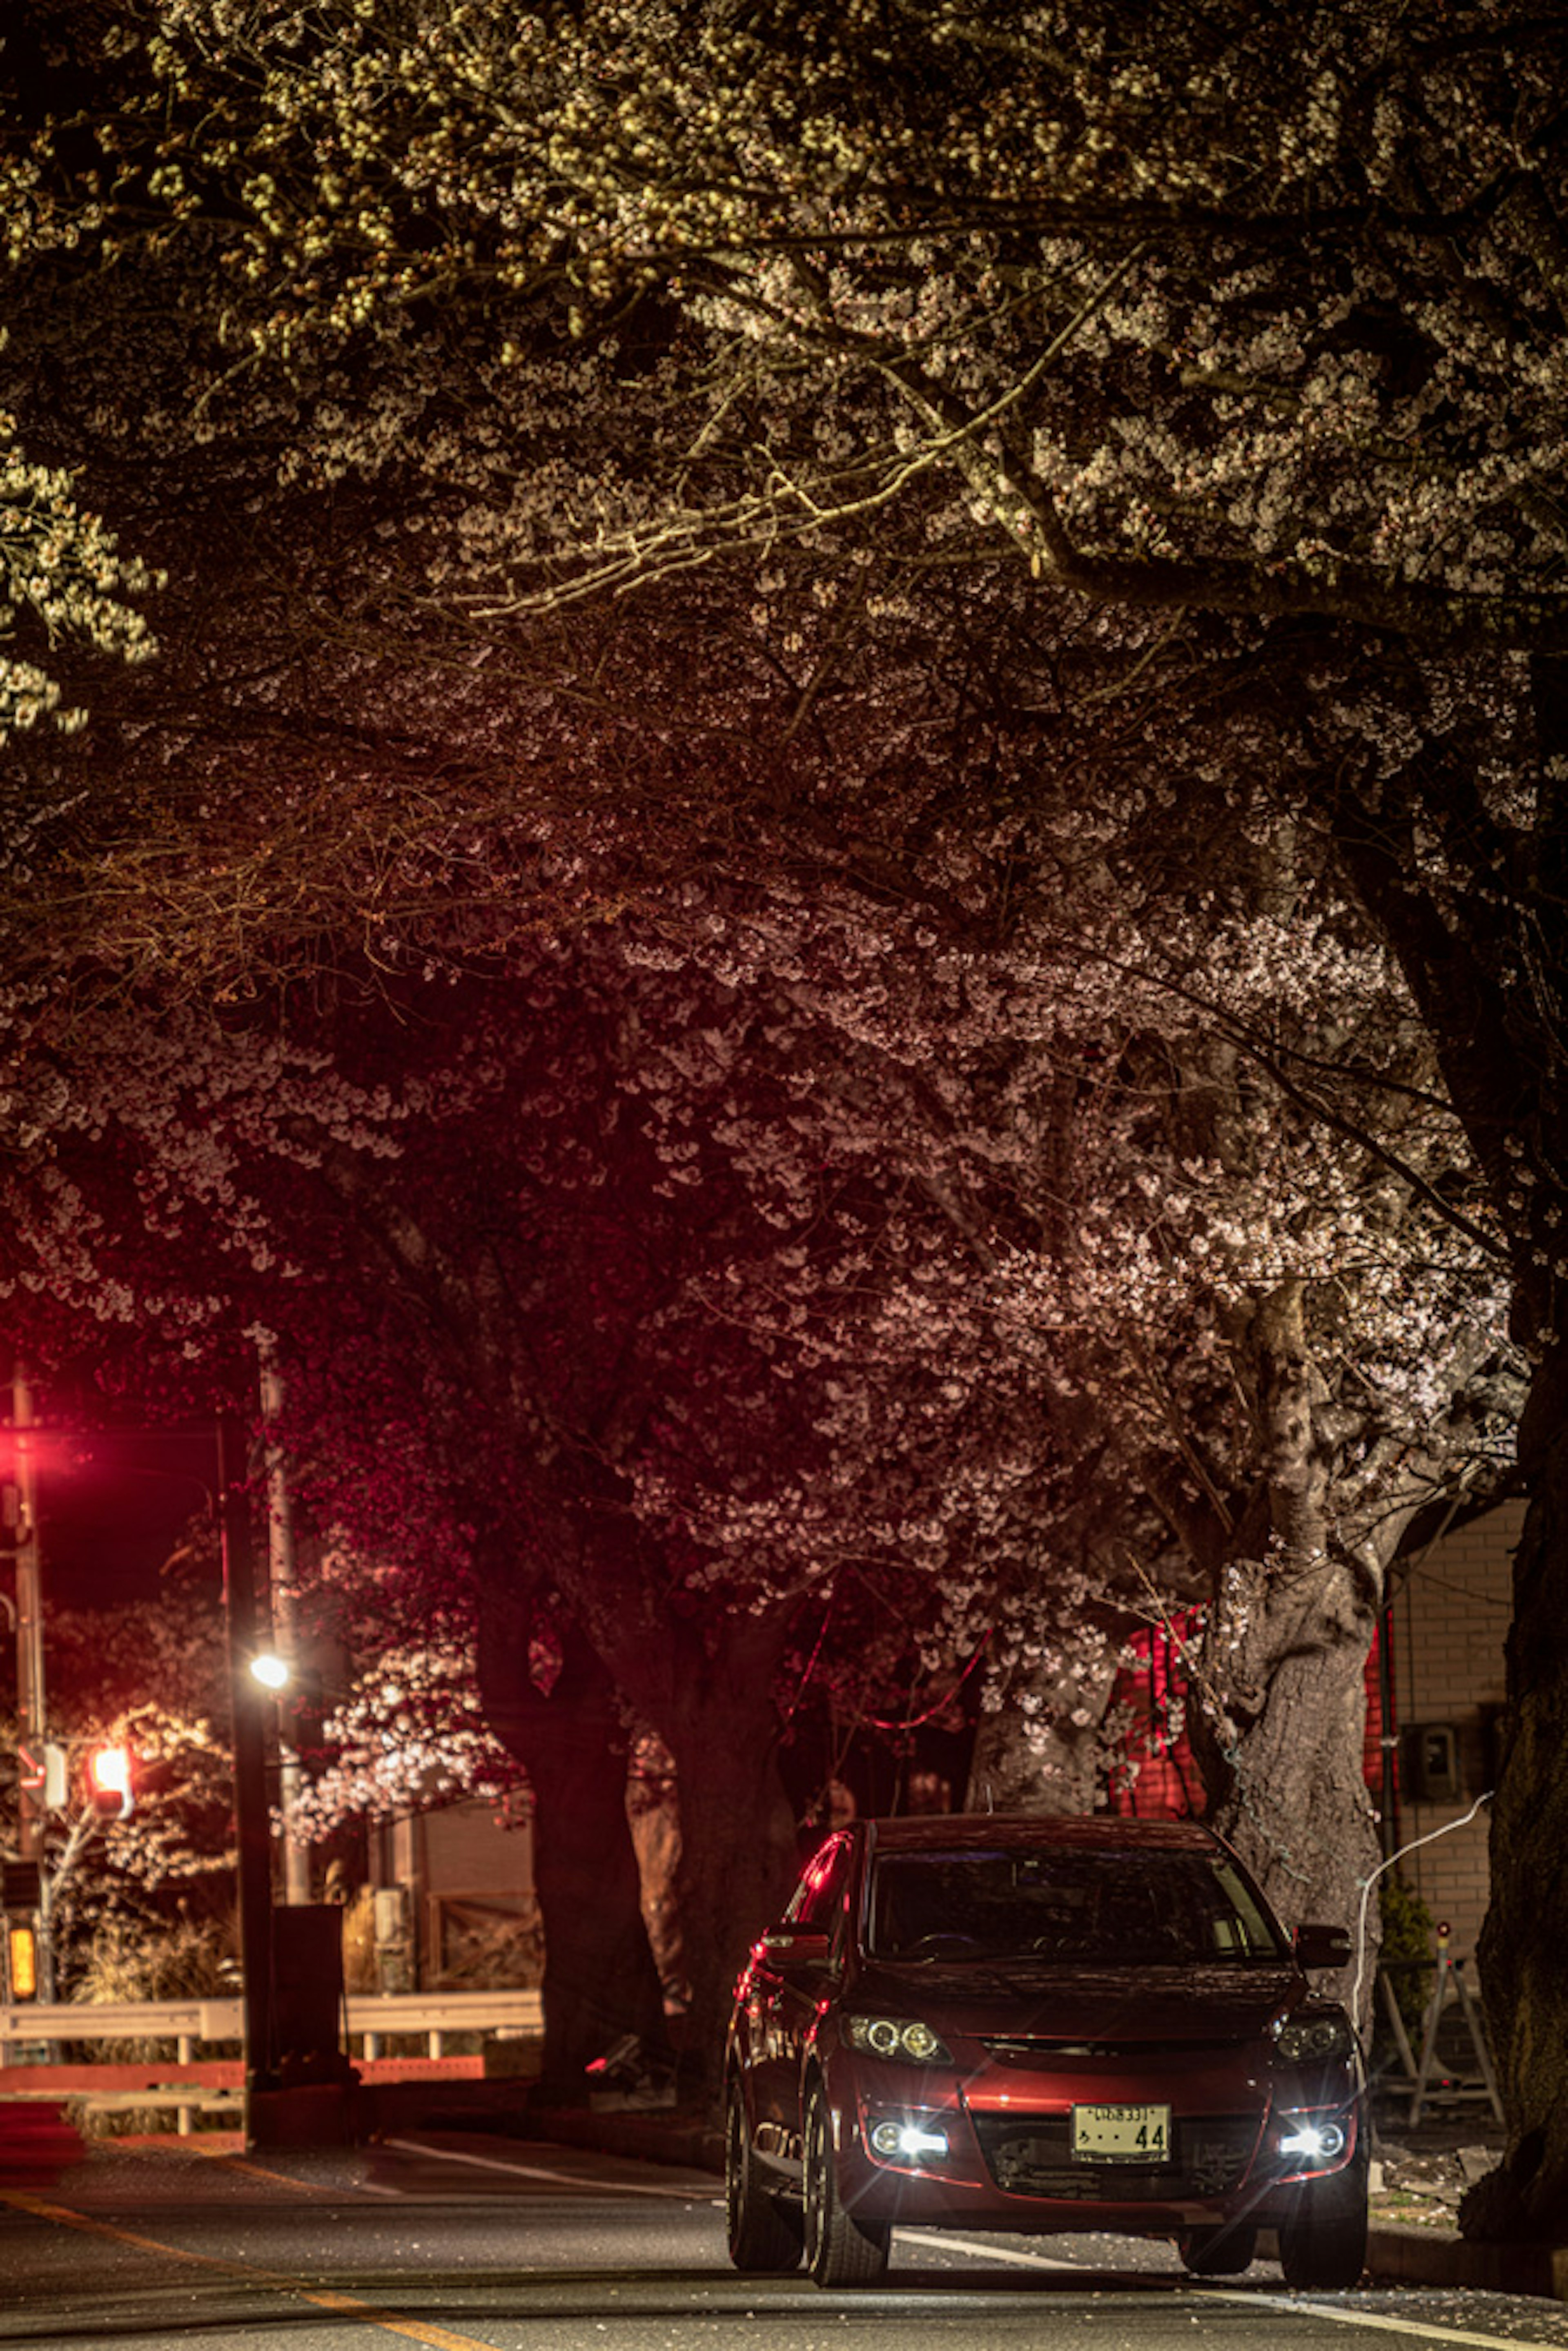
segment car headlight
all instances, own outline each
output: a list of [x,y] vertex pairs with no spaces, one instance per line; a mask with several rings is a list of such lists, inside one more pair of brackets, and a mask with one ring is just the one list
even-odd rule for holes
[[942,2040],[923,2022],[879,2016],[854,2016],[844,2021],[847,2036],[852,2047],[892,2060],[910,2060],[921,2064],[952,2064],[950,2054]]
[[1278,2032],[1276,2045],[1278,2055],[1288,2063],[1296,2064],[1348,2056],[1354,2044],[1348,2020],[1341,2013],[1285,2023]]
[[1349,2134],[1344,2121],[1325,2116],[1313,2119],[1292,2117],[1279,2135],[1278,2147],[1281,2158],[1296,2158],[1304,2168],[1338,2162],[1349,2142]]

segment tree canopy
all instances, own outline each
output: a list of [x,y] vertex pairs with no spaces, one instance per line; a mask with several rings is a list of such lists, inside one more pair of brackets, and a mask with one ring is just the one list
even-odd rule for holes
[[[1133,1267],[1143,1304],[1177,1315],[1198,1242],[1249,1277],[1228,1296],[1218,1359],[1239,1370],[1266,1504],[1253,1521],[1204,1454],[1173,1442],[1162,1525],[1229,1520],[1229,1553],[1281,1593],[1260,1529],[1350,1584],[1314,1599],[1317,1638],[1365,1626],[1377,1574],[1311,1499],[1401,1445],[1322,1390],[1344,1268],[1319,1251],[1301,1186],[1282,1231],[1266,1199],[1260,1093],[1328,1228],[1365,1244],[1354,1299],[1394,1321],[1416,1293],[1496,1400],[1496,1327],[1464,1285],[1510,1274],[1514,1335],[1532,1367],[1522,1461],[1532,1494],[1486,1969],[1513,2125],[1513,2219],[1550,2214],[1568,2174],[1568,2022],[1552,1988],[1563,1926],[1541,1887],[1567,1697],[1554,1601],[1568,1568],[1561,1302],[1564,71],[1556,29],[1519,6],[1252,10],[585,5],[564,13],[357,0],[303,14],[220,0],[31,0],[1,53],[8,346],[0,358],[16,453],[7,520],[16,1131],[43,1166],[60,1262],[46,1285],[114,1311],[71,1225],[61,1136],[106,1138],[120,1114],[39,1018],[71,975],[109,1061],[134,1068],[128,1031],[95,1026],[171,990],[193,1028],[152,1025],[147,1055],[205,1129],[168,1138],[152,1218],[219,1210],[266,1259],[214,1111],[277,1099],[310,1125],[281,1155],[338,1167],[386,1264],[420,1239],[361,1177],[382,1163],[376,1081],[357,1072],[323,1118],[297,1019],[267,1082],[235,1081],[242,1020],[281,976],[528,971],[539,937],[634,941],[636,990],[689,975],[688,1008],[735,992],[683,1042],[695,1101],[759,985],[762,1034],[814,1072],[807,1116],[779,1075],[775,1148],[823,1120],[866,1182],[878,1116],[938,1260],[980,1263],[1058,1404],[1053,1445],[1100,1372],[1059,1360],[1062,1270]],[[1399,1025],[1368,1055],[1351,989],[1331,1000],[1341,916],[1307,917],[1294,876],[1333,877],[1393,954],[1427,1046]],[[659,1183],[724,1190],[768,1222],[740,1142],[686,1134],[633,1092]],[[700,1550],[737,1496],[679,1430],[680,1476],[643,1489]],[[891,1253],[855,1301],[855,1344],[918,1291]],[[745,1343],[800,1341],[777,1268]],[[1046,1102],[1028,1176],[999,1111]],[[1209,1375],[1202,1343],[1172,1349],[1163,1376],[1196,1396]],[[1196,1165],[1251,1205],[1211,1220]],[[1097,998],[1071,1042],[1038,1005]],[[164,1300],[193,1342],[222,1316]],[[246,1148],[277,1149],[272,1112],[253,1113]],[[1150,1173],[1148,1213],[1131,1213],[1134,1171]]]

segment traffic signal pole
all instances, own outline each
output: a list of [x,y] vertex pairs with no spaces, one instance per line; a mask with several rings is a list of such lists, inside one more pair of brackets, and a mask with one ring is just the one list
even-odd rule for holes
[[228,1666],[231,1699],[243,2004],[245,2022],[247,2137],[254,2118],[250,2104],[253,2094],[277,2087],[272,1917],[271,1834],[267,1796],[265,1700],[248,1668],[256,1649],[258,1614],[245,1437],[235,1416],[223,1415],[218,1428],[220,1503]]

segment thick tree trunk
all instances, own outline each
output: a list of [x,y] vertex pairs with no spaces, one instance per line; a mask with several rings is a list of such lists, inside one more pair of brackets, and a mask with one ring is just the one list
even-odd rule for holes
[[690,1665],[659,1716],[659,1727],[675,1764],[680,1824],[677,1894],[681,1943],[691,1999],[683,2049],[683,2081],[695,2095],[712,2095],[720,2085],[724,2040],[736,1981],[752,1941],[779,1916],[800,1868],[795,1819],[778,1767],[778,1725],[771,1689],[783,1629],[737,1618],[724,1626],[710,1653]]
[[1364,1947],[1333,1989],[1348,2001],[1359,1983],[1359,2025],[1369,2024],[1379,1931],[1375,1903],[1361,1897],[1380,1860],[1374,1808],[1364,1782],[1365,1673],[1382,1596],[1383,1571],[1372,1555],[1354,1560],[1330,1543],[1336,1450],[1322,1429],[1320,1384],[1306,1332],[1303,1282],[1289,1280],[1252,1303],[1240,1355],[1256,1417],[1264,1476],[1224,1569],[1203,1642],[1202,1700],[1190,1725],[1215,1826],[1231,1841],[1288,1928],[1310,1919],[1362,1930]]
[[[1310,1919],[1364,1930],[1365,1946],[1360,1956],[1360,2024],[1369,2022],[1380,1934],[1377,1904],[1362,1896],[1380,1861],[1375,1809],[1364,1782],[1365,1668],[1375,1621],[1355,1573],[1332,1558],[1287,1573],[1259,1566],[1247,1578],[1243,1638],[1235,1640],[1236,1611],[1222,1612],[1204,1650],[1214,1661],[1221,1704],[1195,1710],[1191,1731],[1209,1797],[1211,1823],[1235,1847],[1288,1928]],[[1348,2001],[1359,1972],[1354,1959],[1341,1980],[1320,1980]]]
[[1563,2241],[1568,2230],[1568,1364],[1556,1348],[1537,1375],[1521,1434],[1521,1453],[1531,1482],[1531,1498],[1515,1561],[1513,1619],[1507,1649],[1508,1693],[1501,1763],[1490,1823],[1490,1898],[1478,1949],[1481,1991],[1495,2048],[1509,2133],[1503,2165],[1468,2196],[1460,2220],[1468,2235]]
[[584,2067],[630,2034],[656,2064],[670,2060],[662,1989],[643,1919],[639,1866],[628,1815],[626,1741],[613,1682],[589,1643],[570,1622],[563,1624],[561,1666],[547,1694],[530,1678],[527,1625],[520,1612],[494,1597],[483,1605],[479,1650],[481,1688],[489,1726],[527,1771],[535,1794],[534,1869],[546,1946],[542,1994],[545,2032],[540,2097],[579,2104],[587,2095]]

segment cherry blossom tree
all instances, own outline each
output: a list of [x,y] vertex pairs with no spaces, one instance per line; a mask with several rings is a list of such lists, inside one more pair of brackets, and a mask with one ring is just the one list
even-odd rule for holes
[[[930,12],[888,26],[881,10],[581,9],[570,21],[340,12],[268,39],[216,2],[169,10],[151,51],[171,220],[215,220],[206,175],[224,172],[225,329],[239,362],[402,332],[410,308],[439,296],[476,320],[528,391],[555,318],[586,329],[608,305],[666,305],[683,327],[625,380],[660,473],[604,471],[594,491],[550,515],[500,484],[455,587],[478,616],[513,613],[794,539],[824,562],[937,551],[1025,564],[1042,594],[1068,590],[1125,608],[1230,614],[1275,675],[1316,696],[1312,733],[1328,758],[1303,792],[1403,963],[1508,1241],[1521,1333],[1538,1359],[1521,1451],[1531,1489],[1485,1969],[1511,2106],[1511,2155],[1496,2218],[1545,2227],[1568,2175],[1563,2018],[1552,1987],[1564,1922],[1542,1896],[1538,1837],[1562,1842],[1541,1761],[1560,1745],[1563,1686],[1552,1637],[1562,1567],[1560,971],[1551,951],[1557,835],[1563,301],[1560,43],[1523,9],[1286,11],[1265,43],[1246,10]],[[321,461],[344,450],[341,423],[322,417]]]
[[[101,1008],[78,1046],[57,1013],[42,1014],[12,1112],[37,1144],[8,1189],[13,1280],[37,1294],[76,1344],[87,1316],[142,1326],[176,1352],[233,1366],[263,1314],[283,1347],[301,1499],[362,1559],[397,1564],[414,1615],[459,1589],[478,1625],[486,1717],[537,1780],[547,1940],[582,1981],[582,1856],[606,1855],[625,1773],[538,1770],[543,1707],[532,1655],[541,1619],[562,1603],[604,1756],[615,1695],[665,1740],[681,1789],[685,1923],[699,2037],[711,2043],[738,1951],[789,1879],[794,1829],[778,1779],[771,1687],[803,1602],[870,1575],[897,1583],[935,1671],[999,1625],[991,1667],[1055,1675],[1062,1720],[1095,1712],[1085,1648],[1174,1589],[1215,1593],[1216,1795],[1287,1910],[1346,1908],[1371,1847],[1364,1797],[1344,1785],[1365,1648],[1398,1529],[1436,1482],[1484,1461],[1490,1429],[1477,1374],[1496,1374],[1500,1339],[1484,1238],[1440,1212],[1457,1142],[1440,1097],[1409,1085],[1409,1008],[1305,863],[1264,919],[1246,849],[1233,926],[1148,895],[1167,922],[1134,954],[1128,844],[1102,832],[1098,868],[1062,901],[1037,810],[1009,842],[1010,936],[982,953],[996,874],[960,829],[925,846],[946,886],[881,894],[826,868],[810,888],[711,892],[673,925],[601,927],[467,975],[409,968],[277,1016]],[[1297,1061],[1329,1085],[1343,1122],[1396,1095],[1405,1107],[1354,1158],[1281,1113]],[[1233,979],[1192,1009],[1194,966],[1220,942]],[[1286,971],[1301,999],[1288,1024],[1277,1009]],[[1326,1739],[1305,1752],[1302,1701]],[[1428,1319],[1411,1319],[1416,1266]]]
[[[407,788],[429,738],[411,726],[402,776],[356,722],[411,645],[432,701],[467,718],[455,796],[484,816],[469,853],[482,893],[581,907],[581,856],[529,865],[495,814],[517,780],[505,747],[522,690],[538,742],[528,789],[561,806],[557,664],[533,657],[606,594],[630,596],[623,643],[680,587],[695,695],[728,674],[743,607],[787,747],[807,738],[841,687],[870,694],[852,768],[870,794],[831,818],[871,893],[904,879],[884,841],[893,783],[925,747],[882,669],[889,628],[988,679],[1022,635],[1069,673],[1086,641],[1100,661],[1076,694],[1142,780],[1177,730],[1137,687],[1182,686],[1184,809],[1230,817],[1253,758],[1291,820],[1324,838],[1396,954],[1442,1066],[1405,1050],[1389,1069],[1408,1102],[1453,1101],[1467,1151],[1405,1131],[1383,1205],[1419,1203],[1482,1259],[1506,1247],[1521,1340],[1538,1357],[1523,1453],[1538,1497],[1523,1555],[1514,1740],[1500,1806],[1488,1975],[1515,2122],[1510,2183],[1543,2215],[1561,2200],[1563,2068],[1536,2063],[1561,1925],[1540,1902],[1531,1821],[1555,1834],[1530,1756],[1554,1751],[1556,1518],[1559,979],[1552,959],[1563,340],[1558,45],[1522,11],[1457,10],[1433,26],[1368,7],[1286,16],[1269,45],[1245,11],[930,13],[886,28],[881,11],[586,7],[563,23],[506,11],[340,7],[271,23],[219,0],[169,0],[152,26],[95,8],[35,7],[12,54],[31,148],[8,172],[17,410],[29,448],[76,461],[142,527],[128,452],[266,517],[269,557],[305,507],[365,525],[321,598],[277,596],[261,665],[226,673],[277,789],[246,799],[232,753],[165,705],[149,727],[141,671],[110,686],[131,756],[112,787],[160,815],[159,860],[95,857],[84,930],[121,967],[136,939],[250,967],[292,912],[292,945],[348,903],[369,937],[459,864],[461,831]],[[1314,1388],[1316,1335],[1339,1277],[1309,1245],[1270,1255],[1265,1215],[1227,1340],[1271,1469],[1252,1519],[1186,1445],[1174,1449],[1243,1569],[1214,1638],[1235,1663],[1226,1750],[1260,1686],[1258,1594],[1285,1592],[1267,1549],[1321,1557],[1329,1426],[1352,1471],[1381,1451]],[[1253,1149],[1223,1105],[1263,1062],[1297,1109],[1345,1118],[1319,1083],[1322,1048],[1225,1029],[1235,1067],[1188,1046],[1159,1089],[1234,1178]],[[346,741],[277,760],[277,707],[290,635],[356,691]],[[971,727],[952,772],[985,812],[976,840],[1030,789],[1038,723]],[[1378,1541],[1356,1534],[1313,1604],[1318,1626],[1365,1623]],[[130,321],[147,286],[158,371],[93,369],[88,318]],[[60,404],[43,364],[62,300],[97,399]],[[693,830],[640,777],[639,826],[690,862]],[[63,806],[81,737],[34,760],[41,808]],[[664,786],[685,778],[668,720],[636,731]],[[573,691],[601,691],[594,623],[573,646]],[[193,605],[214,572],[204,521],[187,536]],[[1484,1367],[1491,1342],[1458,1316],[1456,1349]],[[720,833],[710,759],[700,831]]]

